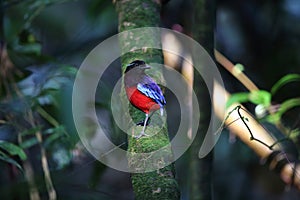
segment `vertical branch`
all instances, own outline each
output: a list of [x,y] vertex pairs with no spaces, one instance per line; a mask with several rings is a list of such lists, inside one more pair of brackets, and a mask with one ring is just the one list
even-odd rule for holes
[[4,40],[4,0],[0,0],[0,52],[1,54],[2,47]]
[[[0,0],[0,65],[2,68],[3,57],[2,59],[3,55],[2,57],[4,46],[4,0]],[[1,91],[1,87],[0,89]]]
[[[53,185],[49,168],[46,153],[46,151],[42,144],[43,141],[41,132],[39,131],[38,130],[35,134],[36,137],[39,143],[41,156],[41,162],[45,180],[46,187],[48,194],[49,200],[56,200],[56,192]],[[32,110],[30,109],[28,112],[28,119],[32,127],[36,127],[35,121],[34,119]]]
[[[169,158],[156,154],[149,157],[140,154],[154,152],[166,146],[170,143],[166,125],[153,124],[146,129],[148,135],[154,135],[150,137],[143,137],[139,139],[128,137],[128,160],[129,168],[134,169],[153,169],[157,165],[157,170],[144,173],[132,173],[131,178],[136,200],[146,199],[148,200],[155,199],[179,199],[179,192],[177,182],[175,179],[175,170],[173,164],[165,165],[172,156],[172,152],[171,148],[164,148],[162,154]],[[119,18],[119,32],[131,30],[135,28],[148,27],[158,27],[160,20],[160,13],[161,5],[160,1],[146,0],[120,0],[115,2]],[[161,42],[160,33],[155,31],[146,31],[140,30],[140,32],[131,32],[125,36],[119,37],[120,41],[122,53],[122,71],[124,72],[127,64],[138,59],[143,60],[147,63],[163,63],[163,58],[161,49],[155,49],[147,48],[147,46],[161,46]],[[142,120],[145,115],[132,106],[128,109],[134,122],[135,123]],[[164,82],[162,74],[162,69],[156,68],[149,73],[157,82]],[[141,127],[135,126],[128,131],[137,134],[141,131]],[[120,95],[124,102],[128,103],[124,93]],[[142,43],[146,48],[139,49]]]
[[[27,181],[28,181],[29,189],[29,194],[30,200],[40,200],[39,192],[38,191],[37,187],[35,183],[34,176],[34,172],[31,164],[28,159],[24,161],[23,161],[22,165],[24,169],[24,173]],[[19,133],[18,135],[18,143],[21,144],[23,142],[22,137]]]
[[[212,180],[213,158],[213,150],[207,156],[200,160],[198,158],[198,153],[201,145],[203,141],[209,125],[210,119],[211,106],[209,94],[205,83],[199,74],[195,72],[194,77],[194,89],[199,100],[200,112],[200,116],[199,129],[196,137],[191,147],[190,175],[191,179],[190,194],[190,198],[193,200],[205,200],[212,199]],[[204,0],[194,0],[194,14],[193,35],[194,39],[202,45],[212,58],[213,57],[214,41],[214,30],[215,18],[214,1]]]

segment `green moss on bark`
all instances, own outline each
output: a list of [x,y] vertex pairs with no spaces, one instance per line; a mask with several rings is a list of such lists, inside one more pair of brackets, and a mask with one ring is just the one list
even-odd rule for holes
[[[154,119],[157,112],[152,118],[150,125],[146,127],[146,132],[151,137],[143,137],[139,139],[128,136],[128,160],[129,168],[133,169],[138,172],[148,171],[145,173],[131,173],[133,187],[136,199],[148,200],[155,199],[179,199],[179,191],[175,176],[174,165],[167,165],[172,160],[172,152],[167,132],[166,123],[155,123]],[[161,49],[148,48],[152,46],[161,47],[161,43],[160,32],[156,31],[152,31],[148,29],[137,32],[128,32],[119,38],[122,54],[122,69],[123,73],[130,62],[138,59],[143,60],[147,63],[163,63],[163,58]],[[116,1],[116,7],[119,17],[119,32],[131,30],[135,28],[148,27],[158,27],[160,20],[160,5],[159,1],[151,0],[124,0],[122,1]],[[134,122],[142,121],[145,117],[145,114],[130,105],[129,112]],[[146,72],[157,82],[160,83],[164,81],[161,68],[155,68]],[[137,135],[142,131],[142,126],[133,126],[127,131],[133,135]],[[121,96],[126,106],[129,103],[123,89]]]
[[152,172],[145,173],[141,174],[135,174],[132,178],[132,183],[135,191],[136,199],[151,200],[153,199],[158,200],[165,200],[180,199],[179,193],[175,190],[174,191],[174,187],[178,187],[176,181],[174,180],[173,173],[169,173],[173,170],[174,167],[170,165],[162,169]]
[[154,26],[158,26],[160,21],[160,11],[161,7],[160,3],[157,2],[159,1],[149,0],[118,0],[116,5],[117,11],[119,14],[119,31],[121,32],[125,30],[129,30],[135,28]]

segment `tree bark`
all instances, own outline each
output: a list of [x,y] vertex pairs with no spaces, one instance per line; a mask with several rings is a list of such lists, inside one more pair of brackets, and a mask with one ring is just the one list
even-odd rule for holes
[[[197,96],[200,108],[200,116],[199,128],[195,139],[191,147],[190,178],[191,176],[190,197],[191,200],[208,200],[212,199],[212,181],[213,159],[213,150],[205,157],[201,159],[198,158],[199,149],[203,141],[206,134],[213,134],[211,133],[207,133],[208,126],[210,121],[211,105],[209,94],[205,83],[199,74],[195,72],[194,75],[194,90]],[[215,18],[214,1],[202,0],[193,0],[194,8],[194,21],[192,34],[194,39],[201,44],[213,59],[214,45],[214,30]]]
[[0,0],[0,64],[2,64],[2,56],[4,45],[4,1],[2,0]]
[[[172,157],[172,152],[171,148],[164,148],[161,154],[153,154],[150,160],[141,153],[150,153],[162,148],[170,143],[166,124],[151,122],[151,126],[147,126],[146,133],[149,135],[156,134],[150,137],[143,137],[138,140],[128,135],[128,160],[129,168],[133,170],[148,171],[145,173],[131,173],[132,183],[136,200],[145,199],[149,200],[154,199],[179,199],[180,197],[173,164],[168,165],[162,168]],[[160,20],[160,12],[161,6],[160,1],[146,0],[125,0],[121,1],[116,1],[116,8],[119,18],[119,32],[131,30],[135,28],[148,27],[158,27]],[[161,49],[147,48],[147,45],[155,44],[161,46],[160,32],[152,32],[141,30],[138,32],[130,32],[125,36],[119,38],[122,52],[122,71],[124,72],[129,63],[137,59],[144,60],[147,64],[152,63],[163,63],[163,58]],[[129,112],[135,124],[144,119],[145,114],[130,105]],[[147,73],[158,83],[163,82],[162,69],[158,68]],[[142,127],[134,126],[127,132],[138,134],[142,129]],[[123,92],[120,97],[128,104],[127,98]],[[145,44],[145,48],[139,49],[140,44]],[[155,113],[153,118],[159,114]],[[155,172],[150,170],[156,168]]]

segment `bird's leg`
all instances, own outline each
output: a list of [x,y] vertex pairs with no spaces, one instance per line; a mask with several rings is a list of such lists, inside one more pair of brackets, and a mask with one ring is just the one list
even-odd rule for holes
[[146,112],[146,116],[143,128],[142,133],[145,134],[145,129],[147,124],[148,118],[149,120],[149,116]]
[[134,137],[138,139],[144,136],[150,136],[145,133],[145,129],[147,125],[147,122],[149,118],[149,116],[146,112],[145,117],[146,115],[144,122],[143,128],[141,133],[138,135]]
[[[144,126],[145,120],[146,119],[142,120],[135,124],[138,126]],[[149,125],[151,120],[150,115],[147,121],[146,126],[148,126]]]

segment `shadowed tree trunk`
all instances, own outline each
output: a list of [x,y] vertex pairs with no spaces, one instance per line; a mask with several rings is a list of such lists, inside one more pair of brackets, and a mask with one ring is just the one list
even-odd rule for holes
[[1,52],[2,48],[2,44],[4,41],[4,29],[3,25],[5,24],[3,24],[4,18],[3,20],[4,16],[4,11],[3,4],[3,0],[0,0],[0,54],[2,51]]
[[[213,150],[205,157],[201,159],[198,158],[198,155],[200,147],[206,134],[213,134],[211,133],[206,133],[207,131],[210,120],[211,104],[209,94],[206,85],[200,75],[196,71],[194,74],[194,89],[197,96],[200,108],[200,117],[199,128],[195,139],[191,147],[190,178],[191,183],[190,190],[190,200],[208,200],[212,199],[212,180],[213,158]],[[194,21],[192,30],[193,38],[202,45],[213,59],[214,41],[214,23],[215,18],[214,1],[202,0],[193,0],[194,10]]]
[[[136,199],[179,199],[180,197],[177,182],[175,176],[174,166],[172,164],[162,168],[160,166],[165,166],[168,161],[172,159],[172,153],[171,148],[164,148],[161,154],[151,154],[151,160],[140,153],[150,153],[159,149],[169,144],[167,128],[165,123],[155,123],[154,119],[146,129],[146,133],[154,136],[148,137],[143,137],[138,140],[128,135],[128,163],[130,169],[138,171],[148,171],[145,173],[131,173],[133,187]],[[122,52],[122,71],[124,72],[129,63],[137,59],[144,60],[147,64],[152,63],[163,64],[163,58],[161,49],[147,48],[148,45],[161,46],[161,42],[160,33],[155,31],[140,30],[139,32],[131,32],[119,38]],[[147,0],[133,0],[116,1],[116,8],[119,18],[119,32],[131,30],[135,28],[148,27],[158,27],[160,20],[160,13],[161,5],[159,1]],[[132,106],[130,106],[129,111],[134,123],[138,122],[144,119],[146,115]],[[149,75],[159,83],[164,83],[161,68],[154,68],[154,70],[150,70]],[[130,128],[130,133],[138,134],[142,131],[142,126],[135,126]],[[128,104],[127,98],[123,92],[120,97]],[[145,48],[139,49],[140,44],[145,44]],[[149,170],[149,169],[158,168],[154,171]],[[160,118],[156,112],[153,117],[157,116]]]

